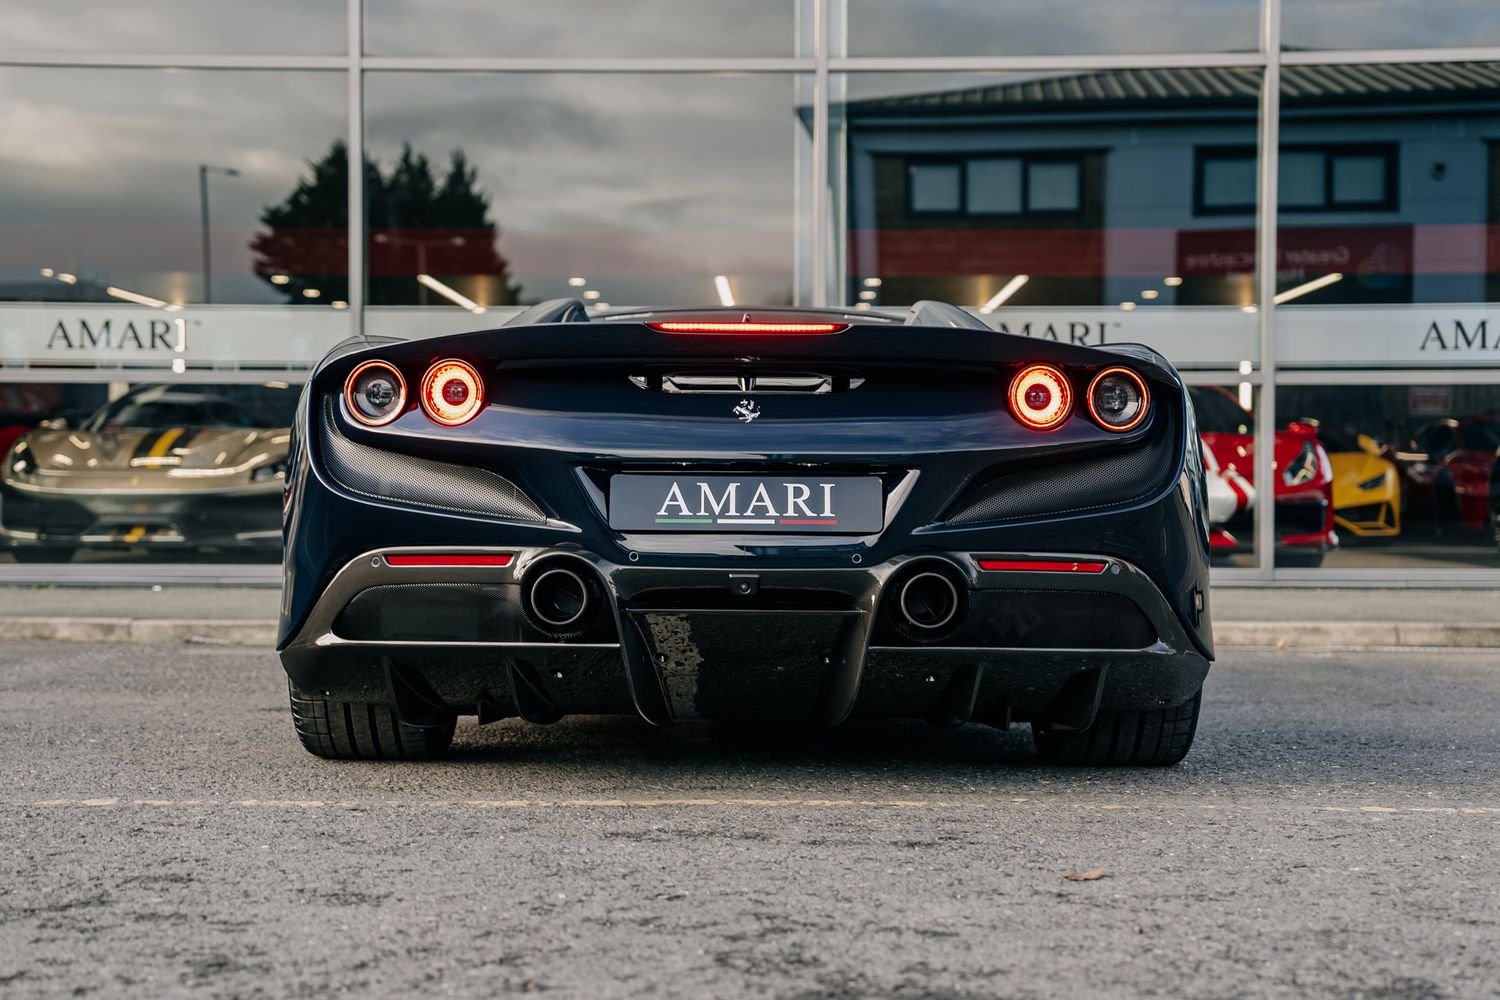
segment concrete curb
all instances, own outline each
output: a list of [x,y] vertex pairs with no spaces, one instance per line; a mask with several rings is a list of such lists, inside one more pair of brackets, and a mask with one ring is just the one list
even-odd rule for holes
[[1500,625],[1447,623],[1368,621],[1228,621],[1215,623],[1215,645],[1230,647],[1339,647],[1362,648],[1389,647],[1427,647],[1500,648]]
[[[1354,621],[1220,621],[1215,624],[1216,645],[1227,647],[1300,648],[1319,647],[1364,648],[1403,647],[1500,648],[1500,625],[1406,622]],[[270,647],[275,641],[276,621],[265,619],[188,619],[77,617],[28,618],[0,617],[0,640],[44,640],[135,643],[175,641]]]
[[170,619],[83,617],[21,618],[0,618],[0,640],[44,640],[141,643],[171,641],[194,641],[218,644],[271,646],[275,640],[276,622],[272,620],[230,619]]

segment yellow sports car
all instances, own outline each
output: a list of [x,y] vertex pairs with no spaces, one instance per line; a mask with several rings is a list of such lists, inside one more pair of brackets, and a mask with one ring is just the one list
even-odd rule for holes
[[1361,538],[1390,538],[1401,534],[1401,497],[1400,478],[1395,464],[1382,456],[1380,445],[1367,434],[1350,435],[1320,427],[1319,436],[1328,450],[1333,472],[1333,501],[1335,522],[1339,529]]

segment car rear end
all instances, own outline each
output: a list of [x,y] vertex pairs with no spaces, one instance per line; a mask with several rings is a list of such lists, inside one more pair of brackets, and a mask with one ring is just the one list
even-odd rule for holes
[[570,713],[636,712],[656,724],[684,718],[775,718],[837,723],[852,714],[923,717],[937,723],[1035,721],[1058,733],[1087,731],[1100,711],[1148,711],[1195,703],[1211,654],[1202,458],[1187,396],[1173,369],[1146,348],[1094,349],[998,334],[953,311],[917,311],[918,325],[816,311],[653,314],[577,323],[583,311],[560,307],[533,323],[433,340],[373,345],[335,354],[311,378],[299,413],[287,492],[286,582],[279,648],[295,689],[351,704],[390,704],[406,724],[458,714],[548,722]]

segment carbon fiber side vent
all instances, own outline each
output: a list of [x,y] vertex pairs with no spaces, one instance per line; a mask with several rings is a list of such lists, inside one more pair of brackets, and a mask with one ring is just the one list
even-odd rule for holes
[[1127,504],[1143,500],[1160,490],[1174,471],[1175,450],[1172,444],[1176,437],[1174,425],[1145,444],[1126,452],[1086,460],[1052,464],[1023,471],[1002,473],[984,481],[967,492],[945,517],[946,524],[967,524],[998,521],[1047,514],[1062,514]]
[[388,500],[439,510],[513,520],[544,523],[547,516],[509,480],[485,470],[428,460],[365,446],[345,438],[337,431],[333,399],[326,401],[320,428],[320,442],[325,469],[347,490],[375,499]]

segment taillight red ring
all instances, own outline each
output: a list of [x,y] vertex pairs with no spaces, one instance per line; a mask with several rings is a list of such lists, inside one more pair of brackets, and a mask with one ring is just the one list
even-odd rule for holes
[[[1091,417],[1103,428],[1115,432],[1126,432],[1139,426],[1145,419],[1149,411],[1150,403],[1149,391],[1142,377],[1129,368],[1117,366],[1103,369],[1091,379],[1086,395],[1086,399]],[[1141,394],[1141,407],[1136,416],[1127,423],[1118,425],[1112,424],[1101,418],[1094,405],[1094,391],[1099,382],[1108,375],[1122,375],[1134,382]]]
[[[404,412],[407,395],[406,383],[399,370],[392,364],[379,360],[370,360],[362,363],[353,370],[347,378],[343,390],[346,407],[356,420],[368,426],[382,426],[395,420]],[[396,390],[396,398],[390,412],[384,417],[370,417],[363,413],[354,400],[353,391],[359,377],[372,368],[384,369],[394,379]]]
[[1072,388],[1066,375],[1056,367],[1048,364],[1033,364],[1025,368],[1012,379],[1008,394],[1011,411],[1018,421],[1029,428],[1040,431],[1050,431],[1065,424],[1072,412]]
[[[471,365],[461,360],[449,358],[435,362],[424,374],[421,385],[420,405],[430,419],[443,426],[459,426],[473,419],[484,406],[484,385],[478,371]],[[454,387],[455,383],[463,388],[462,398],[453,398],[460,394]]]

